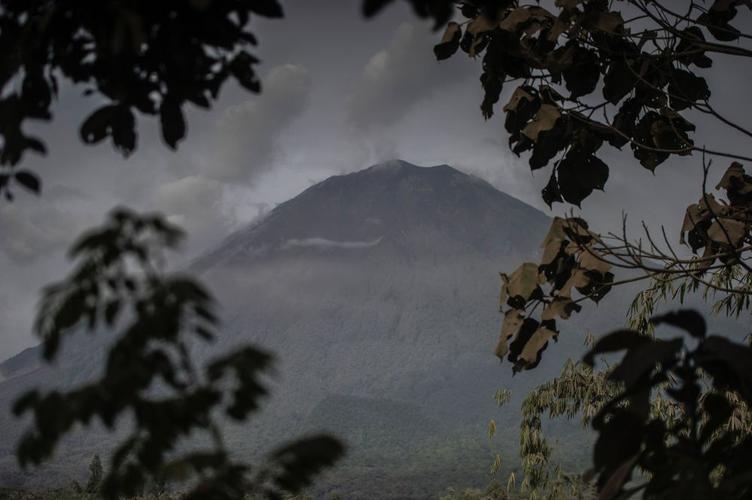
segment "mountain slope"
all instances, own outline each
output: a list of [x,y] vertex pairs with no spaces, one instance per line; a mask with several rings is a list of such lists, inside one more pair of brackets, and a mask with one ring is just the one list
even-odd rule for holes
[[[540,238],[550,222],[544,214],[499,191],[484,181],[446,166],[422,168],[397,160],[352,174],[330,178],[277,208],[263,222],[236,234],[191,267],[211,283],[229,315],[225,342],[249,336],[279,354],[283,382],[288,380],[297,405],[307,408],[329,392],[371,397],[446,399],[441,409],[458,410],[450,401],[468,392],[460,389],[481,368],[502,375],[497,362],[489,353],[497,327],[498,271],[536,257]],[[297,376],[316,379],[319,384],[301,384]]]
[[[498,272],[537,258],[539,241],[550,223],[546,215],[480,180],[445,165],[427,168],[396,160],[351,174],[329,178],[274,209],[266,218],[236,233],[190,265],[190,271],[201,275],[215,291],[225,320],[223,334],[215,347],[193,346],[205,358],[243,342],[254,342],[277,354],[277,374],[269,380],[273,396],[253,426],[227,429],[239,452],[250,455],[287,435],[321,429],[338,433],[352,445],[347,463],[326,481],[326,489],[346,489],[348,499],[398,486],[404,494],[424,495],[450,485],[484,481],[491,453],[484,435],[488,419],[496,418],[502,438],[515,443],[519,414],[514,403],[500,412],[491,398],[498,387],[511,387],[519,399],[529,388],[557,372],[565,355],[581,355],[582,335],[564,335],[537,370],[512,379],[508,364],[500,365],[491,353],[498,330]],[[0,404],[7,408],[17,392],[25,387],[82,381],[97,372],[104,340],[81,337],[71,341],[57,367],[40,366],[34,348],[0,365]],[[84,469],[85,459],[54,463],[45,478],[52,481],[74,476]],[[107,444],[90,437],[70,440],[68,456],[87,457]],[[0,482],[19,482],[8,446],[0,451]],[[16,440],[20,426],[6,415],[0,417],[0,426],[9,444]],[[514,460],[517,444],[503,443],[507,460]],[[582,329],[587,323],[587,314],[576,325]]]

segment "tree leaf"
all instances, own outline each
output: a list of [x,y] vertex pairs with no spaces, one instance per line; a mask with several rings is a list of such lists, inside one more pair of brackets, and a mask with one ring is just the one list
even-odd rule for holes
[[137,134],[136,129],[135,116],[130,108],[124,105],[116,106],[116,111],[111,122],[111,133],[114,146],[118,150],[125,156],[130,155],[135,150],[137,141]]
[[549,104],[542,104],[531,122],[522,129],[521,133],[533,141],[537,140],[540,133],[544,131],[550,130],[554,127],[561,116],[559,109],[557,106]]
[[523,29],[528,36],[530,36],[538,32],[542,27],[544,22],[555,18],[556,17],[545,9],[539,6],[538,5],[520,7],[510,10],[507,15],[498,25],[500,29],[517,34]]
[[545,203],[551,208],[554,202],[564,202],[560,192],[556,175],[555,168],[552,172],[548,182],[541,192],[542,197]]
[[37,175],[30,171],[26,170],[21,170],[14,173],[14,180],[28,190],[38,195],[40,194],[41,190],[41,183]]
[[590,20],[589,24],[598,31],[611,34],[618,33],[623,28],[624,20],[619,12],[595,12],[594,20]]
[[554,217],[551,224],[548,232],[541,245],[543,249],[543,253],[540,261],[540,265],[547,265],[551,263],[560,251],[563,243],[567,241],[567,236],[564,230],[564,226],[568,223],[562,217]]
[[521,86],[516,88],[509,100],[507,104],[503,107],[503,111],[508,112],[513,111],[517,111],[520,105],[523,100],[533,103],[537,98],[531,94],[524,86]]
[[717,336],[709,336],[700,344],[695,355],[695,359],[698,365],[710,374],[716,387],[723,390],[730,389],[737,390],[748,404],[752,404],[752,348],[741,344],[735,343],[723,337]]
[[241,86],[254,93],[261,92],[261,83],[252,66],[258,63],[258,59],[247,52],[241,50],[233,59],[229,67],[231,73],[236,79]]
[[503,319],[498,343],[494,351],[496,356],[503,360],[509,350],[508,345],[509,340],[515,337],[519,331],[524,321],[525,317],[524,310],[520,309],[510,309],[505,314]]
[[668,89],[670,104],[673,109],[678,111],[682,110],[699,101],[704,101],[710,98],[711,94],[705,79],[683,69],[674,69],[671,74],[671,78]]
[[609,168],[605,163],[593,155],[584,154],[578,150],[570,150],[565,157],[559,164],[557,172],[558,185],[564,200],[577,206],[596,189],[603,189],[609,175]]
[[655,325],[666,324],[679,328],[685,331],[695,338],[704,338],[706,334],[706,324],[703,316],[694,310],[685,309],[683,310],[673,311],[662,315],[651,318],[651,322]]
[[541,325],[533,334],[525,344],[519,356],[519,361],[527,368],[532,368],[539,362],[543,351],[550,340],[556,338],[557,332]]
[[540,324],[537,320],[530,318],[525,318],[523,324],[514,340],[509,347],[509,352],[507,359],[516,365],[512,369],[515,373],[520,370],[522,366],[519,361],[519,357],[527,343],[538,329]]
[[620,363],[610,372],[608,379],[624,382],[628,391],[640,378],[654,370],[657,365],[662,365],[664,370],[676,362],[676,357],[683,344],[682,338],[670,340],[653,340],[648,343],[639,344],[629,349]]
[[613,471],[599,492],[598,500],[610,500],[616,498],[622,489],[622,486],[628,481],[631,476],[632,471],[638,460],[640,454],[637,454],[626,460]]
[[700,440],[705,443],[709,442],[715,433],[721,426],[725,425],[733,413],[733,408],[726,397],[720,393],[706,393],[702,399],[702,406],[707,416],[706,422],[704,423]]
[[177,148],[177,143],[185,137],[186,131],[186,125],[183,113],[179,102],[175,99],[168,96],[163,101],[160,106],[160,119],[163,139],[168,145],[173,150]]
[[614,472],[630,458],[638,454],[641,446],[644,429],[642,421],[632,412],[622,410],[611,416],[610,420],[604,423],[594,421],[594,426],[600,432],[593,451],[593,460],[596,470],[602,473],[598,479],[599,489],[603,488]]
[[570,93],[571,98],[575,98],[590,94],[594,91],[598,83],[600,76],[599,58],[596,52],[591,50],[578,47],[575,47],[572,57],[572,64],[567,67],[562,73],[565,80],[566,86]]
[[570,275],[566,282],[561,287],[557,292],[558,297],[571,298],[572,290],[573,288],[577,289],[586,287],[590,283],[590,279],[586,273],[586,271],[580,268],[576,268]]
[[316,435],[295,441],[273,452],[270,458],[275,466],[273,470],[272,480],[279,489],[288,493],[295,494],[311,484],[312,478],[323,469],[332,465],[344,455],[345,448],[339,440],[327,435]]
[[723,245],[728,245],[737,248],[741,245],[748,231],[747,223],[745,221],[722,217],[718,217],[711,224],[707,231],[707,235],[710,240]]
[[117,106],[113,105],[108,105],[100,108],[93,112],[83,123],[80,129],[80,135],[83,142],[87,144],[94,144],[100,142],[110,134],[113,127],[113,123],[117,115]]
[[633,330],[617,330],[599,339],[591,349],[586,354],[583,359],[583,362],[592,367],[594,364],[594,359],[595,355],[620,351],[633,348],[644,344],[651,341],[650,338]]
[[439,61],[447,59],[456,53],[459,48],[460,40],[462,36],[462,32],[459,24],[455,22],[450,22],[447,26],[440,43],[434,46],[433,50],[436,57]]
[[[537,263],[528,262],[520,265],[505,281],[504,285],[507,295],[510,299],[520,297],[527,302],[539,286],[542,281],[539,271],[539,267]],[[505,278],[504,274],[501,278]]]
[[583,248],[580,254],[579,264],[583,269],[591,271],[596,271],[602,274],[608,273],[612,267],[610,263],[606,261],[603,257],[598,255],[596,250],[591,245]]
[[715,187],[717,189],[723,189],[730,190],[737,184],[745,182],[746,173],[742,164],[738,162],[732,162],[731,164],[724,173],[724,174]]
[[573,311],[578,312],[581,310],[581,306],[570,299],[566,297],[555,297],[550,303],[545,306],[541,315],[541,319],[544,321],[550,320],[559,317],[563,319],[569,319]]
[[638,77],[633,69],[630,69],[629,62],[625,60],[617,60],[612,62],[604,78],[603,94],[604,98],[613,104],[617,104],[627,95],[632,91],[638,79]]

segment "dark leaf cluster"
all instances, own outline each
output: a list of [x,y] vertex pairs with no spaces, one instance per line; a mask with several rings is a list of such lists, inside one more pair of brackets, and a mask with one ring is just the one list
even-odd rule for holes
[[[666,324],[683,330],[692,340],[681,337],[666,340],[653,338],[632,330],[621,330],[602,337],[585,356],[585,362],[592,365],[596,355],[623,352],[622,360],[609,371],[608,378],[622,386],[621,392],[606,404],[593,420],[593,427],[598,433],[593,455],[594,467],[601,499],[626,498],[640,492],[645,499],[748,498],[752,491],[752,479],[747,468],[752,456],[752,435],[728,425],[734,408],[727,394],[733,393],[747,404],[752,403],[752,348],[717,335],[707,335],[705,320],[694,310],[681,310],[653,318],[653,324]],[[680,418],[669,422],[650,413],[651,396],[659,391],[680,408]],[[711,380],[710,387],[704,387],[704,374]]]
[[717,259],[730,266],[740,262],[740,253],[747,250],[752,238],[752,177],[747,174],[742,164],[734,161],[727,169],[716,187],[726,197],[717,200],[713,194],[704,192],[702,197],[698,202],[687,207],[681,231],[681,242],[689,245],[694,252],[698,253],[702,249],[702,255],[696,262],[695,268],[699,275],[712,266]]
[[54,1],[42,0],[1,0],[0,5],[0,51],[3,55],[0,64],[0,123],[0,190],[10,194],[10,180],[38,193],[39,180],[28,172],[13,173],[13,167],[20,162],[25,152],[47,153],[42,138],[29,135],[23,130],[25,120],[50,120],[60,85],[73,84],[83,88],[85,95],[96,95],[103,104],[81,122],[80,137],[85,144],[96,144],[108,138],[117,150],[127,157],[138,144],[137,121],[139,114],[159,117],[164,142],[173,150],[186,135],[185,105],[189,103],[200,108],[210,108],[226,81],[233,80],[251,92],[260,92],[260,82],[253,67],[258,61],[251,51],[258,41],[248,27],[251,16],[281,17],[283,12],[278,0],[163,0],[159,1],[77,0]]
[[[578,218],[565,219],[556,217],[552,222],[549,232],[542,243],[543,252],[540,262],[525,262],[510,275],[502,274],[502,285],[500,295],[500,310],[504,315],[495,354],[502,360],[506,357],[513,365],[513,373],[525,369],[533,369],[538,365],[549,342],[558,338],[557,319],[569,319],[572,313],[581,311],[580,301],[587,299],[597,303],[610,291],[614,277],[610,270],[610,264],[603,260],[597,248],[598,236],[590,231],[586,222]],[[532,313],[541,305],[539,320],[534,318]],[[573,293],[579,293],[582,297],[574,298]]]
[[[541,194],[547,203],[564,202],[578,205],[594,191],[603,189],[609,177],[609,167],[597,154],[605,144],[620,149],[627,145],[642,166],[652,171],[672,155],[689,155],[695,148],[692,137],[695,127],[681,112],[705,107],[711,94],[708,84],[698,71],[713,64],[709,55],[715,52],[748,55],[744,50],[707,40],[731,41],[741,34],[728,23],[735,18],[740,1],[716,0],[708,10],[698,9],[691,17],[673,16],[660,2],[585,0],[556,1],[553,13],[535,2],[503,0],[491,1],[417,2],[432,7],[422,13],[444,22],[443,7],[454,3],[467,20],[462,23],[448,22],[444,36],[434,51],[438,60],[447,59],[460,50],[482,61],[480,80],[484,93],[480,109],[487,119],[496,113],[501,92],[507,83],[515,82],[517,86],[509,102],[503,106],[510,147],[516,154],[529,153],[529,165],[534,170],[553,165],[550,180]],[[635,26],[625,12],[626,8],[643,21]]]
[[[139,215],[121,208],[111,214],[106,224],[83,235],[70,251],[79,264],[66,279],[45,289],[36,322],[37,333],[42,337],[44,357],[53,361],[65,336],[78,331],[118,330],[118,334],[109,349],[102,376],[72,390],[29,391],[16,401],[13,410],[16,415],[33,414],[33,424],[18,444],[17,457],[22,466],[41,464],[51,456],[62,438],[79,425],[87,426],[97,422],[112,430],[125,419],[131,423],[132,431],[115,449],[106,475],[102,478],[100,492],[105,498],[136,495],[148,481],[191,477],[188,498],[215,499],[240,499],[250,493],[263,491],[267,496],[279,498],[283,491],[294,493],[309,484],[313,475],[336,461],[344,451],[339,441],[323,434],[282,446],[257,471],[231,457],[222,438],[221,422],[228,419],[243,423],[256,409],[267,392],[261,379],[272,363],[272,356],[253,345],[242,346],[202,367],[196,362],[192,347],[201,342],[211,342],[218,334],[219,323],[209,291],[189,276],[160,271],[164,250],[175,247],[183,233],[159,216]],[[175,448],[184,440],[203,434],[210,436],[213,447],[180,456]]]

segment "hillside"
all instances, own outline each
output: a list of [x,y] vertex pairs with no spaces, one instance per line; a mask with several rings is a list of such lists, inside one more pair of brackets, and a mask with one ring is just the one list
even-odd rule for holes
[[[228,429],[239,453],[252,455],[286,435],[322,429],[338,433],[351,445],[347,462],[327,477],[322,489],[367,496],[369,489],[393,487],[393,494],[427,495],[455,484],[483,484],[493,453],[501,449],[508,464],[515,464],[519,398],[532,387],[558,372],[565,357],[581,355],[584,329],[605,324],[595,308],[564,327],[559,343],[550,347],[538,370],[512,378],[508,364],[500,364],[491,353],[498,330],[498,272],[537,257],[539,243],[549,224],[549,217],[481,180],[445,165],[425,168],[396,160],[351,174],[329,178],[274,209],[267,217],[232,235],[188,267],[209,283],[223,308],[224,332],[216,346],[194,345],[198,355],[208,357],[241,342],[254,342],[277,354],[277,373],[268,380],[273,393],[264,411],[250,427]],[[0,404],[6,409],[20,389],[37,385],[75,384],[97,372],[105,338],[83,336],[72,339],[55,369],[39,364],[36,349],[28,350],[0,365]],[[108,447],[102,434],[70,439],[63,459],[47,467],[43,480],[50,484],[82,475],[89,456]],[[39,480],[16,472],[11,449],[21,427],[3,414],[0,427],[6,438],[0,450],[0,483],[15,485]],[[501,411],[491,397],[500,386],[511,389],[516,399]],[[499,423],[500,434],[492,448],[484,434],[490,417]],[[580,463],[588,453],[580,448],[574,458]]]

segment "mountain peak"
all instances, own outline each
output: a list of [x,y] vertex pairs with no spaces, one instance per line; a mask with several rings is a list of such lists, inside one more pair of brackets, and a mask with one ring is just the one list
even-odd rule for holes
[[481,180],[473,176],[462,172],[446,164],[427,166],[418,165],[399,159],[393,159],[381,163],[375,164],[363,170],[351,173],[345,175],[371,175],[385,173],[400,174],[433,175],[448,174],[459,178],[463,178]]
[[301,200],[324,195],[341,194],[343,189],[353,193],[377,191],[382,193],[384,189],[412,192],[413,197],[416,193],[425,193],[450,190],[457,194],[465,190],[479,190],[507,198],[510,203],[535,209],[512,197],[498,190],[486,181],[474,175],[465,173],[449,165],[420,166],[400,159],[392,159],[371,166],[361,170],[330,177],[314,185],[295,198],[278,206],[281,208]]
[[411,163],[404,160],[394,158],[390,160],[375,164],[365,169],[374,171],[381,170],[393,169],[406,168],[422,168],[417,165]]
[[548,217],[536,209],[498,190],[482,179],[462,172],[448,165],[421,167],[402,160],[390,160],[356,172],[331,177],[309,188],[299,195],[275,208],[261,221],[232,235],[215,250],[197,262],[198,267],[212,266],[227,259],[254,259],[262,255],[290,256],[314,252],[336,252],[351,255],[386,251],[403,255],[456,255],[468,252],[476,252],[486,255],[502,255],[536,247],[542,232],[548,224]]
[[375,172],[387,170],[412,169],[448,169],[457,170],[445,164],[433,166],[420,166],[401,159],[393,159],[375,164],[359,172]]

